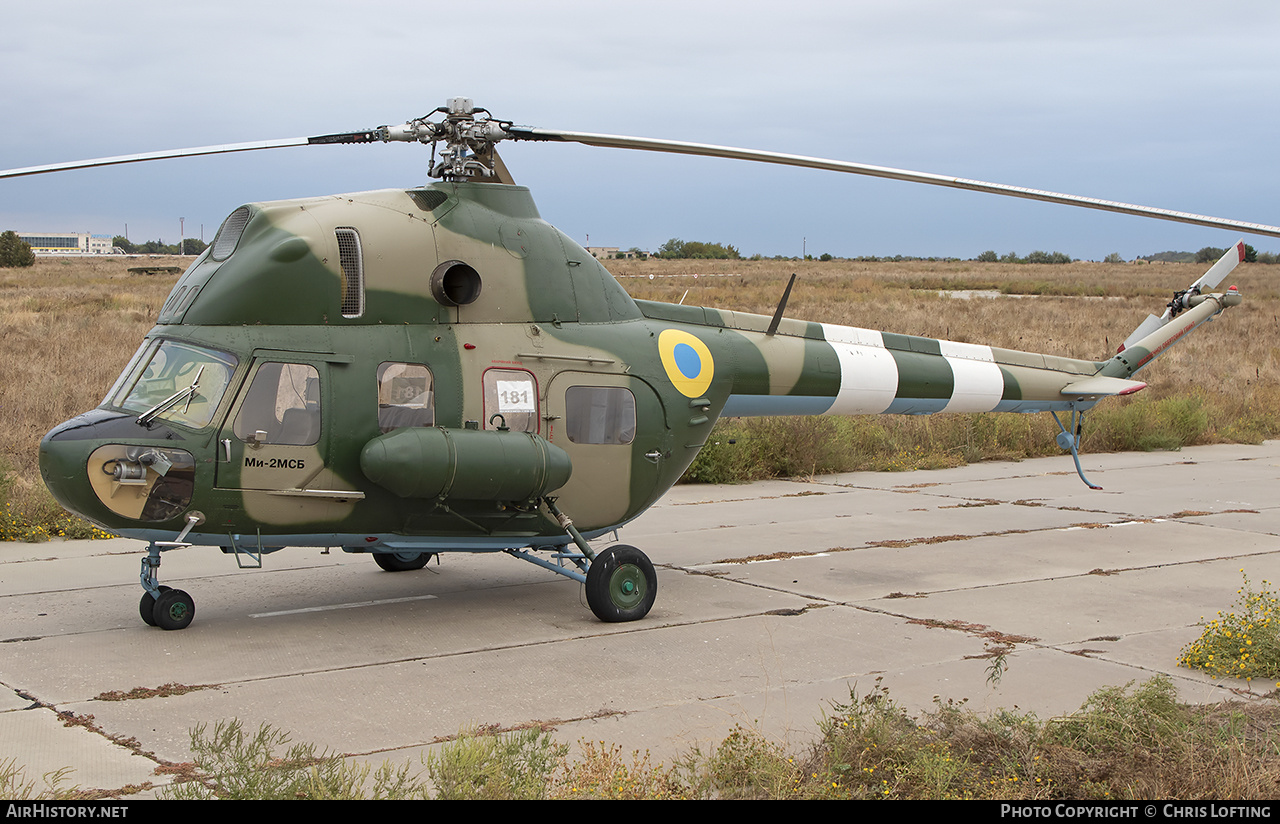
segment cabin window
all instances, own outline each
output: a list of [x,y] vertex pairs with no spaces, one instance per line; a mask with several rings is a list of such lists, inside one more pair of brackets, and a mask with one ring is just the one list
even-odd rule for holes
[[636,408],[634,395],[627,389],[619,387],[575,386],[567,389],[565,400],[566,407],[565,426],[568,439],[576,444],[628,444],[634,441],[636,432]]
[[312,445],[319,441],[321,429],[321,401],[319,372],[312,366],[304,364],[266,362],[260,365],[234,422],[234,434],[243,441],[260,444],[293,445]]
[[344,318],[358,318],[364,313],[364,276],[362,258],[362,249],[359,234],[354,228],[342,227],[335,230],[339,251],[339,261],[343,276],[342,286],[341,313]]
[[409,427],[430,427],[434,425],[434,396],[432,374],[426,366],[419,364],[385,362],[380,365],[377,372],[378,388],[378,417],[380,430],[384,434],[398,428]]
[[[484,429],[496,429],[504,423],[509,430],[534,433],[538,432],[538,401],[536,381],[532,373],[522,370],[500,369],[489,369],[484,374],[483,381],[485,418]],[[498,414],[502,418],[493,418]]]

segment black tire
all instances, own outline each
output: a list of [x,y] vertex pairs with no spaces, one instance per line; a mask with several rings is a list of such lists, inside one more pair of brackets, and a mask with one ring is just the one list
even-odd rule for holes
[[[156,626],[154,615],[154,611],[156,600],[149,592],[144,591],[143,595],[140,601],[139,608],[140,616],[144,623],[150,626]],[[162,585],[159,588],[161,594],[171,589],[170,587]]]
[[657,591],[657,577],[654,567],[645,554],[633,546],[615,545],[598,554],[587,571],[585,588],[588,605],[599,620],[610,623],[636,621],[646,616],[655,602]]
[[433,553],[374,553],[374,559],[380,568],[389,572],[397,572],[423,569],[433,556]]
[[194,601],[187,593],[181,590],[172,589],[162,593],[155,606],[153,613],[154,625],[166,630],[178,630],[185,629],[192,622],[195,612]]

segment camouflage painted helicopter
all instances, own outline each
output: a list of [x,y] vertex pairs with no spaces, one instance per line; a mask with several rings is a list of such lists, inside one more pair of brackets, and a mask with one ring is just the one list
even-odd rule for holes
[[109,531],[150,542],[141,569],[143,622],[166,629],[184,629],[195,615],[191,596],[158,583],[161,553],[194,545],[218,547],[243,566],[262,566],[262,556],[289,546],[336,547],[371,555],[385,571],[419,570],[436,553],[501,551],[582,582],[592,611],[603,621],[634,621],[648,614],[658,590],[654,566],[640,550],[619,543],[596,552],[587,541],[613,532],[649,508],[685,472],[720,416],[1045,411],[1071,415],[1057,440],[1076,457],[1083,414],[1102,398],[1141,390],[1133,375],[1194,327],[1241,301],[1237,291],[1210,293],[1243,256],[1242,241],[1191,287],[1176,294],[1162,317],[1149,316],[1113,358],[1085,361],[784,318],[785,295],[772,317],[632,299],[593,256],[541,218],[527,189],[515,185],[493,146],[505,139],[553,141],[745,159],[894,178],[1280,236],[1279,228],[1027,189],[844,162],[716,146],[521,127],[457,98],[423,118],[364,132],[143,154],[4,171],[5,177],[174,157],[318,144],[411,141],[433,146],[432,186],[240,205],[177,282],[147,337],[99,406],[52,429],[39,446],[42,477],[60,504]]

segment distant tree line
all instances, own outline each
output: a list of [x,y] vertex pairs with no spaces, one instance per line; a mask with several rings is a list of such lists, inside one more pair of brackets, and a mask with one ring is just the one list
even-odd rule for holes
[[20,239],[15,231],[10,230],[0,233],[0,268],[28,267],[34,265],[35,255],[30,245]]
[[[1211,247],[1204,247],[1196,252],[1185,252],[1167,251],[1139,257],[1138,259],[1154,262],[1178,262],[1211,263],[1215,262],[1227,252],[1227,248]],[[1252,245],[1246,244],[1244,262],[1255,262],[1263,264],[1275,264],[1280,263],[1280,254],[1268,252],[1258,252]]]
[[659,247],[657,257],[667,259],[742,259],[739,252],[734,246],[715,243],[708,243],[693,241],[686,242],[678,238],[672,238]]
[[[727,244],[686,241],[679,238],[672,238],[660,246],[654,256],[663,259],[744,259],[737,248]],[[840,257],[829,254],[796,256],[780,255],[767,256],[756,253],[745,259],[758,261],[763,260],[794,261],[798,260],[821,261],[843,260],[861,262],[906,262],[910,261],[953,262],[963,260],[958,257],[929,257],[905,255]],[[1012,251],[1002,255],[993,250],[987,250],[975,257],[974,261],[1022,264],[1068,264],[1076,261],[1070,256],[1061,252],[1033,251],[1024,256]],[[1205,247],[1196,252],[1180,252],[1168,251],[1139,257],[1138,260],[1157,262],[1180,262],[1213,263],[1225,253],[1226,249],[1214,247]],[[1260,252],[1246,243],[1244,261],[1266,264],[1280,263],[1280,253]],[[1127,261],[1117,251],[1103,257],[1103,263],[1121,264]],[[643,258],[645,254],[635,247],[630,251],[636,258]],[[619,252],[618,258],[627,256]]]
[[[1245,251],[1244,262],[1256,262],[1270,264],[1280,263],[1280,256],[1272,253],[1260,253],[1249,244],[1245,244]],[[1210,263],[1215,262],[1228,252],[1227,248],[1204,247],[1196,253],[1195,263]]]
[[136,245],[123,236],[115,236],[112,241],[113,245],[127,254],[190,255],[200,254],[209,245],[199,239],[189,238],[183,240],[181,248],[178,244],[166,244],[159,240],[150,240]]
[[1022,264],[1065,264],[1073,262],[1072,257],[1060,252],[1046,252],[1037,250],[1030,252],[1026,257],[1019,257],[1017,253],[1012,251],[1002,256],[998,255],[994,250],[987,250],[977,256],[976,260],[982,262],[998,262]]

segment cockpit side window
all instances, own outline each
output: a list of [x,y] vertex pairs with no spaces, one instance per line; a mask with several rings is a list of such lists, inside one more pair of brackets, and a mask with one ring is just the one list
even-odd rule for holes
[[318,443],[321,432],[321,399],[319,374],[315,367],[305,364],[266,362],[260,365],[246,394],[234,421],[234,434],[242,441],[260,444],[296,445],[310,445]]

